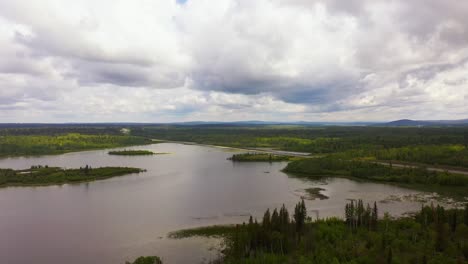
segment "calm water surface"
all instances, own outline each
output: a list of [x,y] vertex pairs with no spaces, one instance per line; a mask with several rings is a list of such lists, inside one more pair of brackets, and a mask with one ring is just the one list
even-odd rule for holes
[[[321,187],[330,199],[324,200],[306,201],[310,214],[315,216],[316,209],[321,217],[342,216],[346,199],[361,198],[368,202],[381,201],[390,195],[407,195],[419,192],[389,185],[358,182],[346,179],[331,178],[314,181],[307,181],[289,177],[280,171],[287,163],[234,163],[226,159],[234,150],[202,146],[164,143],[132,148],[171,153],[166,155],[142,156],[110,156],[105,150],[71,153],[55,156],[27,157],[0,159],[0,168],[24,169],[36,164],[72,168],[88,165],[93,167],[106,166],[129,166],[143,168],[148,172],[82,184],[41,187],[12,187],[0,189],[0,263],[18,264],[29,263],[47,264],[60,263],[122,263],[142,255],[160,255],[166,263],[197,263],[215,258],[217,253],[209,248],[216,246],[216,241],[205,239],[170,240],[166,238],[167,232],[190,227],[247,221],[250,214],[260,218],[267,208],[280,207],[284,202],[290,210],[299,199],[303,189],[310,187]],[[420,204],[416,202],[379,203],[380,212],[387,211],[394,215],[419,208]]]

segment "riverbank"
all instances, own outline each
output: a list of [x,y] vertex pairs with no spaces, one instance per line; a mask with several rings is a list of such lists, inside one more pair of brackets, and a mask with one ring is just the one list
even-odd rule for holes
[[459,199],[464,199],[468,194],[468,178],[464,175],[430,170],[418,167],[398,167],[394,168],[386,165],[373,162],[327,158],[319,158],[315,159],[304,159],[291,162],[283,169],[284,172],[292,174],[296,177],[308,178],[325,177],[343,177],[374,182],[392,184],[423,191],[431,191]]
[[225,247],[219,263],[335,263],[355,262],[360,263],[394,263],[395,259],[400,263],[425,263],[430,259],[432,263],[462,263],[468,253],[468,246],[466,238],[468,234],[468,205],[463,209],[446,209],[442,207],[425,206],[413,215],[408,217],[394,218],[387,213],[382,214],[376,203],[365,205],[361,199],[346,204],[343,209],[345,219],[332,218],[311,222],[308,218],[308,212],[303,201],[296,205],[294,214],[289,214],[287,209],[283,207],[279,210],[266,211],[261,222],[250,218],[249,222],[239,225],[214,226],[183,230],[175,232],[177,238],[185,238],[194,236],[217,237],[223,238]]
[[142,169],[129,167],[108,167],[92,168],[88,166],[77,169],[63,169],[58,167],[38,166],[34,166],[29,169],[24,170],[0,169],[0,187],[23,186],[37,186],[58,185],[70,183],[79,183],[105,179],[130,174],[144,172]]
[[174,143],[188,145],[194,145],[210,147],[226,149],[231,149],[236,150],[247,151],[251,153],[266,154],[280,155],[292,157],[313,157],[309,154],[311,153],[302,152],[298,152],[278,150],[273,149],[261,148],[253,148],[243,147],[245,148],[227,146],[207,144],[185,141],[164,140],[162,139],[151,139],[156,143]]

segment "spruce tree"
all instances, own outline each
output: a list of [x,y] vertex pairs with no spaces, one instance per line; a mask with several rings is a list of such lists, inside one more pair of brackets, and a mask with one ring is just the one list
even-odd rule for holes
[[464,215],[464,223],[467,227],[468,225],[468,203],[465,204]]
[[393,260],[393,254],[392,249],[390,246],[388,252],[387,257],[387,259],[386,263],[389,264],[391,264]]
[[307,216],[307,214],[304,200],[302,198],[302,201],[297,204],[295,208],[294,218],[296,226],[296,232],[300,234],[303,232],[305,223],[305,220]]
[[270,230],[271,226],[271,217],[269,209],[268,208],[263,217],[263,221],[262,224],[264,229],[268,231]]
[[451,230],[454,234],[456,232],[457,224],[458,224],[457,221],[457,209],[453,209],[451,216],[450,224],[451,226]]
[[272,230],[276,231],[280,231],[281,227],[281,222],[277,209],[275,208],[272,214],[271,219],[271,224]]
[[374,206],[372,210],[371,221],[371,225],[373,230],[375,231],[377,228],[378,214],[378,210],[376,202],[374,202]]

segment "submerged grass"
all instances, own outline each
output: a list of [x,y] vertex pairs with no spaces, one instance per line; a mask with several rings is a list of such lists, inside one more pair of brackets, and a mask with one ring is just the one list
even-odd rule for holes
[[188,229],[184,229],[172,232],[168,234],[168,238],[175,239],[180,239],[194,237],[227,237],[232,234],[235,230],[235,225],[215,225],[213,226],[208,226],[192,228]]

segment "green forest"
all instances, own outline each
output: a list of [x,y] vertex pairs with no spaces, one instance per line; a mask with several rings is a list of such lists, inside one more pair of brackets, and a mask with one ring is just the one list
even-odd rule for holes
[[225,241],[224,257],[215,263],[251,264],[262,263],[281,264],[285,263],[314,264],[344,263],[353,264],[373,264],[377,263],[390,264],[396,263],[447,264],[454,264],[465,263],[468,259],[468,205],[463,209],[446,209],[440,206],[423,206],[420,211],[409,217],[394,218],[386,213],[382,215],[376,203],[365,205],[362,200],[351,200],[344,208],[344,219],[336,218],[320,219],[312,222],[304,201],[299,202],[291,215],[284,206],[273,211],[267,210],[260,222],[250,217],[248,223],[232,226],[220,226],[183,230],[173,233],[172,238],[182,238],[196,236],[212,236],[223,237]]
[[68,134],[54,135],[0,135],[0,156],[40,155],[55,154],[78,151],[107,148],[121,147],[135,145],[140,145],[152,143],[149,139],[138,137],[123,135],[89,134],[67,133]]
[[132,135],[135,135],[164,140],[186,141],[206,144],[250,148],[268,148],[325,155],[333,154],[348,158],[364,157],[382,160],[389,160],[420,163],[433,165],[450,166],[468,168],[468,127],[462,127],[342,127],[336,126],[332,127],[310,126],[253,126],[249,127],[233,126],[153,126],[151,127],[136,127],[132,129]]
[[[347,177],[359,180],[393,184],[440,193],[458,199],[464,199],[468,193],[468,176],[449,172],[450,168],[468,171],[468,127],[371,127],[257,126],[200,126],[146,125],[132,126],[123,134],[121,126],[107,126],[15,128],[0,129],[0,156],[59,154],[65,152],[148,144],[154,143],[153,139],[180,141],[245,148],[266,148],[311,153],[309,157],[295,158],[279,155],[252,153],[234,154],[230,159],[234,161],[290,161],[283,171],[294,177],[310,178],[323,177]],[[369,205],[353,200],[344,206],[344,219],[334,218],[312,221],[302,200],[291,213],[284,207],[266,211],[262,219],[251,219],[246,223],[238,225],[212,226],[179,231],[169,234],[174,239],[197,236],[209,236],[222,237],[225,243],[224,258],[214,263],[243,263],[247,264],[264,263],[345,263],[349,264],[366,263],[416,263],[421,264],[454,263],[468,263],[468,208],[448,209],[438,206],[425,206],[413,215],[397,218],[381,213],[375,203]],[[66,169],[46,166],[34,166],[27,170],[0,169],[0,187],[9,186],[48,185],[90,181],[141,172],[141,169],[115,167]],[[110,155],[142,155],[159,154],[143,150],[110,151]],[[162,264],[160,257],[141,257],[129,263],[140,264]],[[307,194],[321,200],[329,198],[320,193],[321,188],[308,188]],[[410,163],[415,167],[400,168],[397,164]],[[432,171],[427,167],[439,167],[448,171]]]
[[32,166],[30,169],[24,170],[0,169],[0,187],[13,186],[23,186],[46,185],[53,185],[69,183],[75,183],[106,179],[112,177],[125,175],[133,173],[139,173],[145,171],[141,169],[128,167],[105,167],[93,168],[87,165],[78,169],[64,169],[56,167],[42,166]]
[[463,199],[468,193],[468,175],[457,174],[446,172],[430,171],[424,167],[406,168],[394,167],[375,163],[367,161],[353,160],[347,160],[329,157],[316,158],[301,159],[290,162],[283,171],[291,174],[296,177],[312,178],[325,176],[326,177],[349,177],[369,181],[390,183],[403,185],[416,189],[420,189],[429,191],[433,191],[459,199]]
[[352,160],[345,160],[326,157],[319,158],[303,159],[290,162],[284,169],[285,172],[294,173],[299,175],[316,176],[347,176],[375,181],[410,183],[433,184],[445,186],[464,186],[468,187],[468,177],[464,175],[456,174],[445,172],[430,171],[424,168],[393,168],[389,166],[366,161]]

